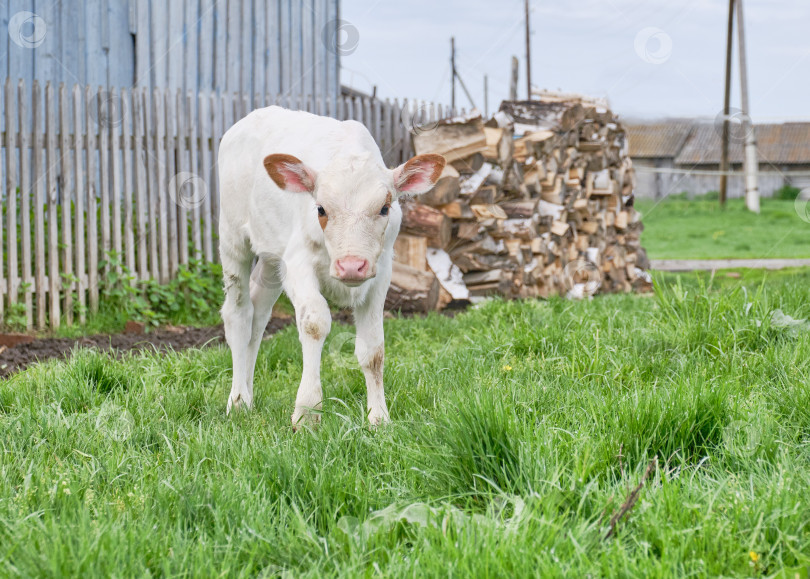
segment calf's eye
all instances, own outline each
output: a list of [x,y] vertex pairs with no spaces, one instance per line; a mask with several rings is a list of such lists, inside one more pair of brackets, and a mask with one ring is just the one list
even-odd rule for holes
[[317,205],[318,216],[321,217],[326,217],[326,213],[323,207],[319,205],[318,207]]
[[379,213],[382,216],[387,216],[389,213],[389,209],[391,208],[387,205],[386,205],[382,207]]

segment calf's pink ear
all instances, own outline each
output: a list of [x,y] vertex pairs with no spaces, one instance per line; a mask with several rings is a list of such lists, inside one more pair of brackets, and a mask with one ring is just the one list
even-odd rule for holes
[[393,175],[395,188],[401,194],[420,195],[431,190],[439,178],[446,164],[445,158],[437,154],[423,154],[412,158],[404,164],[396,168]]
[[291,155],[281,154],[273,154],[266,157],[263,162],[265,168],[270,177],[280,189],[290,192],[306,192],[311,193],[315,190],[316,173],[305,165],[297,158]]

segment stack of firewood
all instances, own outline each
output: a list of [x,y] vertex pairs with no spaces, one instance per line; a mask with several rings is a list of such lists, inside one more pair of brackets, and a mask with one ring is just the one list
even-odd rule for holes
[[434,189],[419,198],[402,200],[403,224],[395,246],[396,260],[387,306],[405,311],[428,311],[490,295],[510,297],[544,297],[559,294],[575,298],[589,297],[598,292],[649,291],[648,260],[639,240],[643,225],[633,206],[634,172],[628,153],[625,130],[611,111],[574,99],[567,100],[505,101],[493,118],[485,122],[478,113],[442,120],[437,125],[413,132],[414,153],[441,153],[449,162]]

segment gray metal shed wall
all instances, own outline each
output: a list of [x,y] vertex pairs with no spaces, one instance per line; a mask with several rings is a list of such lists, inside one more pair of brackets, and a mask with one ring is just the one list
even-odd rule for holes
[[[265,94],[313,95],[334,102],[339,93],[339,51],[329,49],[324,40],[324,30],[332,32],[330,38],[337,36],[339,0],[3,0],[0,4],[0,18],[4,30],[13,27],[0,43],[0,76],[15,79],[50,81],[59,83],[117,87],[170,87],[193,91],[238,92],[261,96],[260,105],[266,102]],[[31,12],[41,19],[39,29],[29,16],[18,31],[22,12]]]

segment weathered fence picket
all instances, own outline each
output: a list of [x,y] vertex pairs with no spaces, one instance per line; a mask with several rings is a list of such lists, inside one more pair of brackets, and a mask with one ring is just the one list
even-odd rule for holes
[[126,89],[121,91],[121,101],[122,121],[121,125],[122,133],[122,143],[123,165],[122,176],[123,182],[124,232],[125,262],[127,269],[131,272],[136,272],[135,251],[135,240],[133,227],[134,215],[134,202],[133,192],[137,187],[132,162],[134,145],[131,132],[131,123],[134,116],[132,108],[133,104]]
[[98,232],[96,184],[97,179],[95,158],[96,154],[96,144],[93,109],[97,118],[98,102],[93,100],[91,88],[87,87],[85,93],[86,112],[85,116],[86,142],[85,156],[86,162],[86,190],[85,188],[87,215],[86,243],[88,250],[88,263],[87,261],[89,303],[90,311],[94,313],[98,310],[99,298],[98,275]]
[[86,289],[85,230],[85,202],[87,189],[83,177],[83,152],[86,142],[83,138],[82,93],[80,88],[77,84],[72,91],[73,101],[74,139],[75,200],[74,210],[75,220],[75,245],[76,251],[75,268],[77,300],[79,311],[79,319],[82,324],[86,321]]
[[70,114],[67,94],[67,90],[64,84],[59,85],[59,106],[60,128],[59,142],[60,156],[60,193],[62,240],[62,263],[61,276],[64,292],[64,312],[67,325],[73,325],[73,296],[74,286],[73,282],[72,225],[71,221],[72,215],[71,206],[73,181],[71,177],[70,148]]
[[226,130],[262,102],[365,123],[378,143],[387,165],[394,167],[410,157],[409,122],[434,118],[431,109],[415,102],[348,96],[336,100],[297,93],[263,93],[266,80],[256,77],[256,93],[214,92],[195,93],[181,89],[141,88],[107,89],[102,87],[53,85],[7,79],[0,89],[5,134],[0,135],[0,203],[0,237],[4,259],[0,272],[0,322],[6,323],[9,316],[20,322],[19,302],[25,305],[25,326],[41,328],[86,322],[87,312],[96,312],[107,277],[100,272],[127,272],[133,282],[152,279],[165,283],[175,276],[179,268],[193,260],[218,261],[217,240],[220,200],[217,165],[220,141]]
[[[7,266],[7,283],[6,289],[10,311],[17,300],[17,185],[16,160],[17,152],[16,141],[17,133],[14,128],[17,124],[14,88],[11,79],[7,79],[4,88],[5,101],[6,151],[6,184],[7,198],[6,209],[7,225],[6,229],[7,243],[7,253],[5,262]],[[0,241],[2,238],[2,219],[0,219]],[[0,303],[0,316],[3,311],[3,305]],[[2,277],[2,267],[0,267],[0,277]]]
[[34,195],[34,245],[35,267],[35,283],[34,290],[36,294],[37,314],[37,325],[42,329],[46,324],[46,297],[45,274],[45,260],[46,256],[44,227],[45,180],[48,172],[44,162],[43,142],[44,138],[43,123],[44,117],[42,99],[42,93],[39,82],[35,80],[32,87],[32,116],[34,128],[33,143],[33,169],[35,178]]

